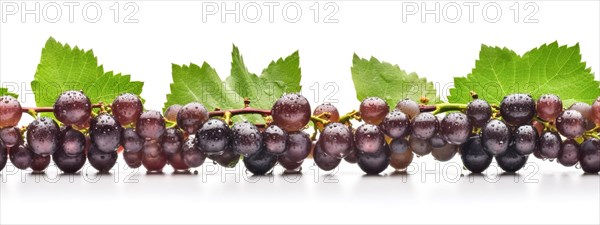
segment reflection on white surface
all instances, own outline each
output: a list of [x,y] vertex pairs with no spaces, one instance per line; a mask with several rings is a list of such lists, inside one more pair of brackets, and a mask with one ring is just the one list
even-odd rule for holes
[[483,175],[470,175],[459,167],[458,159],[445,163],[437,163],[430,156],[423,158],[415,158],[415,164],[406,172],[394,172],[390,167],[382,176],[365,176],[357,166],[342,162],[340,169],[333,174],[316,170],[311,159],[305,162],[302,174],[283,174],[279,165],[271,176],[251,176],[241,166],[225,171],[208,162],[195,174],[174,174],[169,168],[162,174],[147,175],[143,170],[137,171],[126,169],[124,163],[119,164],[120,170],[108,175],[97,175],[91,166],[77,175],[59,175],[55,169],[49,169],[46,174],[33,174],[14,170],[9,166],[2,174],[0,212],[0,223],[48,223],[50,218],[57,223],[304,223],[312,222],[327,223],[593,223],[600,223],[600,177],[596,175],[583,175],[577,168],[565,168],[557,164],[535,160],[519,174],[502,174],[490,169]]

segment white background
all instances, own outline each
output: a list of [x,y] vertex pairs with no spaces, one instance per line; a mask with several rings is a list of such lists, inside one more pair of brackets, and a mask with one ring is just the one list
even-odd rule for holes
[[[334,16],[338,23],[313,23],[312,1],[299,2],[303,15],[298,23],[288,23],[281,15],[281,6],[276,9],[273,23],[269,23],[264,6],[262,19],[259,23],[236,22],[230,14],[224,24],[218,15],[210,16],[205,24],[202,20],[202,2],[184,1],[138,1],[137,23],[113,23],[112,1],[97,2],[102,8],[103,17],[96,24],[85,21],[80,7],[76,10],[73,24],[68,21],[66,6],[60,23],[48,23],[42,18],[38,24],[30,14],[23,23],[20,15],[7,15],[0,25],[0,77],[3,86],[18,84],[18,92],[23,105],[32,107],[35,103],[29,83],[33,78],[44,42],[51,36],[62,42],[93,50],[105,70],[131,74],[132,80],[145,81],[143,96],[146,100],[146,108],[161,109],[169,91],[171,63],[181,64],[209,62],[224,79],[229,74],[232,43],[238,46],[250,71],[258,74],[271,61],[300,49],[303,92],[310,99],[322,100],[329,90],[320,90],[318,97],[309,87],[315,84],[336,83],[340,90],[333,96],[340,111],[347,112],[358,107],[350,72],[352,53],[364,57],[374,56],[447,87],[454,77],[467,75],[477,59],[481,44],[507,47],[521,54],[544,43],[557,41],[562,45],[580,44],[582,56],[596,74],[600,66],[600,5],[598,1],[549,1],[535,2],[539,10],[534,16],[538,23],[524,23],[523,18],[530,10],[521,9],[526,2],[520,2],[521,14],[518,24],[513,21],[512,1],[497,1],[502,8],[501,20],[490,24],[482,14],[483,2],[475,10],[473,23],[469,22],[467,8],[462,1],[462,19],[454,24],[441,18],[439,24],[431,14],[422,22],[419,14],[402,19],[402,2],[384,1],[351,1],[335,2],[339,10]],[[238,169],[239,183],[231,176],[213,175],[208,177],[163,175],[152,176],[136,174],[137,184],[125,183],[123,177],[132,171],[120,171],[118,182],[107,176],[94,184],[86,176],[95,176],[92,169],[74,178],[72,183],[64,177],[58,182],[34,181],[35,176],[4,171],[0,194],[0,223],[228,223],[291,223],[314,222],[363,223],[600,223],[600,178],[596,176],[581,176],[580,170],[531,159],[538,171],[518,176],[502,176],[499,182],[492,183],[488,177],[468,177],[466,171],[450,172],[437,183],[432,174],[423,182],[422,166],[405,180],[398,176],[364,177],[356,165],[345,164],[333,178],[338,182],[324,183],[319,173],[320,182],[314,182],[314,170],[308,169],[313,162],[307,162],[300,183],[289,182],[278,167],[271,183],[268,177],[254,183],[243,180],[243,169]],[[437,164],[429,157],[415,159],[416,163],[426,162],[428,170]],[[439,7],[455,3],[442,1]],[[462,173],[466,174],[457,181],[453,179]],[[442,163],[437,174],[445,170]],[[428,3],[426,7],[433,8],[435,3]],[[51,2],[40,2],[41,6]]]

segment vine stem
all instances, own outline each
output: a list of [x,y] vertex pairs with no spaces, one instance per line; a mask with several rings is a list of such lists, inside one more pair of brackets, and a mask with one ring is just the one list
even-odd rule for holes
[[268,116],[271,115],[271,110],[266,110],[253,108],[249,107],[244,107],[246,108],[239,109],[225,110],[227,111],[218,110],[209,112],[209,117],[218,116],[224,117],[227,112],[232,116],[246,114],[260,114],[264,116]]
[[[450,111],[461,111],[466,110],[467,106],[467,104],[449,103],[440,103],[442,104],[438,104],[431,106],[435,108],[432,112],[433,114],[437,114]],[[421,108],[420,106],[421,112],[424,112],[423,109],[429,109],[424,107],[426,107],[427,106],[422,106]]]
[[[22,112],[25,113],[31,114],[32,113],[38,113],[49,112],[53,112],[55,108],[51,107],[22,107]],[[98,104],[94,104],[93,103],[92,108],[101,108],[104,106],[103,103],[99,103]]]

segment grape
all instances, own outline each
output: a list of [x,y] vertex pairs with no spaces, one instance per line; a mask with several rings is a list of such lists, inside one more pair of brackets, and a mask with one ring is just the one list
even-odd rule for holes
[[512,138],[513,138],[515,151],[522,155],[527,155],[532,153],[537,147],[538,137],[539,137],[537,129],[531,125],[523,125],[514,130]]
[[482,142],[480,136],[473,136],[468,139],[468,141],[461,146],[461,159],[465,167],[469,170],[474,173],[480,173],[484,171],[484,170],[488,168],[492,161],[493,157],[486,152],[483,148]]
[[34,153],[30,150],[29,146],[22,145],[19,145],[19,146],[11,148],[9,156],[11,163],[17,168],[23,170],[29,168],[32,162]]
[[582,143],[580,152],[579,157],[579,162],[583,171],[589,173],[595,174],[600,172],[600,140],[595,138],[590,138]]
[[341,160],[341,159],[325,154],[318,142],[315,146],[314,153],[313,152],[314,160],[315,164],[321,169],[325,171],[330,171],[334,169],[340,164]]
[[41,172],[43,171],[49,166],[51,159],[50,155],[46,156],[36,155],[38,154],[33,154],[32,162],[31,163],[30,168],[35,172]]
[[101,113],[92,120],[90,126],[90,132],[89,132],[92,143],[102,152],[109,153],[116,150],[120,144],[121,130],[122,129],[120,123],[111,115],[107,113]]
[[564,141],[561,147],[558,158],[558,162],[564,166],[568,167],[573,166],[577,163],[579,158],[580,146],[575,140],[571,139]]
[[265,146],[266,151],[270,153],[275,155],[279,155],[284,153],[286,149],[286,144],[288,135],[286,131],[276,125],[269,125],[263,133],[263,139]]
[[475,99],[467,105],[466,114],[469,118],[472,123],[473,127],[483,127],[491,117],[492,113],[491,106],[484,100],[479,99]]
[[286,94],[284,95],[276,101],[271,110],[274,123],[289,132],[297,131],[305,127],[309,122],[311,113],[311,109],[308,100],[304,97],[298,94],[290,93],[292,94]]
[[97,148],[96,146],[92,145],[89,149],[87,153],[87,156],[89,161],[93,168],[94,168],[100,172],[98,173],[108,173],[116,163],[118,155],[116,151],[108,152],[103,151]]
[[231,131],[229,127],[226,122],[220,119],[211,118],[202,125],[196,132],[196,148],[200,149],[206,155],[218,155],[222,153],[229,144],[231,137]]
[[361,102],[359,110],[362,119],[365,123],[377,125],[380,124],[389,111],[389,107],[386,102],[382,99],[377,97],[368,97]]
[[206,156],[199,150],[194,146],[194,141],[195,140],[190,137],[188,140],[183,143],[182,148],[183,159],[185,164],[189,167],[195,168],[200,166],[205,162]]
[[288,134],[287,149],[283,155],[289,159],[293,161],[297,161],[298,162],[304,160],[310,153],[312,142],[309,136],[306,132],[302,131],[294,132]]
[[162,169],[166,166],[167,162],[167,155],[161,152],[161,153],[155,156],[153,156],[146,154],[142,157],[142,165],[146,168],[148,172],[158,173],[162,172]]
[[8,158],[7,152],[7,148],[3,142],[3,141],[0,140],[0,171],[2,171],[6,165]]
[[49,118],[44,117],[40,117],[28,125],[26,137],[28,145],[30,146],[34,153],[41,155],[50,155],[54,153],[58,148],[59,144],[59,134],[60,130],[56,122]]
[[585,120],[582,114],[577,111],[573,110],[566,110],[559,114],[559,115],[556,119],[556,126],[560,134],[568,138],[575,138],[581,136],[585,131]]
[[424,156],[430,154],[432,150],[432,148],[428,141],[419,139],[412,136],[410,136],[409,139],[409,144],[411,151],[419,156]]
[[535,115],[535,103],[531,96],[526,94],[510,94],[512,95],[505,96],[501,103],[500,108],[500,112],[505,122],[511,125],[516,126],[523,125],[527,123],[532,120]]
[[409,116],[411,118],[413,118],[420,113],[420,109],[418,104],[414,101],[407,98],[407,99],[402,100],[397,103],[396,108],[397,109],[402,112]]
[[[328,120],[330,122],[338,122],[339,120],[339,113],[336,107],[329,103],[324,103],[318,106],[317,106],[313,112],[313,116],[318,116],[324,113],[329,113],[329,115],[324,115],[324,119]],[[323,129],[323,125],[321,122],[317,122],[316,124],[319,129]]]
[[162,148],[166,154],[175,154],[180,152],[180,149],[184,140],[183,139],[183,133],[177,128],[167,128],[161,138],[161,142]]
[[149,110],[141,114],[136,124],[136,130],[139,135],[143,138],[147,140],[149,139],[158,140],[165,131],[165,121],[162,115],[157,111],[153,110]]
[[381,124],[381,128],[386,135],[392,138],[403,138],[407,136],[410,132],[410,120],[408,116],[404,113],[396,109],[386,115]]
[[169,157],[168,158],[168,163],[172,166],[175,171],[185,171],[189,169],[190,168],[185,162],[184,155],[183,157],[183,152],[178,152],[167,156]]
[[86,157],[85,154],[81,153],[76,156],[68,156],[62,149],[58,149],[52,156],[52,159],[58,168],[65,173],[75,173],[81,169],[84,165],[86,161]]
[[483,145],[485,151],[490,154],[494,156],[504,153],[508,147],[510,140],[510,130],[507,125],[503,122],[497,119],[493,119],[488,122],[483,128],[481,138]]
[[239,155],[234,153],[234,151],[230,148],[226,148],[221,155],[207,155],[207,157],[213,160],[223,167],[231,168],[235,167],[238,162],[240,158],[240,156]]
[[447,144],[441,147],[436,147],[432,148],[432,152],[431,153],[432,155],[437,161],[444,162],[451,160],[456,154],[458,152],[459,146],[450,144]]
[[434,148],[440,148],[447,145],[448,144],[444,139],[442,135],[438,133],[439,134],[436,134],[432,137],[429,140],[430,145]]
[[0,128],[13,126],[17,126],[21,118],[22,114],[22,108],[18,100],[11,96],[0,96]]
[[390,160],[390,154],[391,156],[390,150],[387,144],[381,146],[381,148],[373,154],[364,154],[359,152],[357,155],[358,161],[358,165],[362,171],[369,175],[373,175],[378,174],[384,171],[388,167]]
[[189,134],[192,134],[198,131],[209,118],[209,114],[207,109],[201,104],[196,102],[192,102],[187,104],[180,109],[177,114],[177,125]]
[[56,118],[64,124],[68,126],[77,124],[81,124],[90,119],[92,107],[91,103],[89,98],[80,91],[68,91],[61,93],[58,98],[54,104],[53,111]]
[[466,142],[468,139],[472,129],[470,121],[466,115],[462,113],[458,112],[454,112],[446,115],[446,116],[442,121],[440,125],[440,133],[444,138],[448,142],[452,144],[459,145]]
[[130,93],[125,93],[116,97],[113,102],[111,107],[114,117],[118,120],[120,124],[125,125],[131,124],[137,122],[141,115],[143,110],[143,106],[142,102],[138,96]]
[[539,135],[540,137],[543,132],[545,128],[545,125],[542,123],[537,121],[533,121],[532,124],[532,126],[536,129],[538,137]]
[[409,144],[403,137],[398,139],[393,139],[389,146],[391,151],[390,158],[390,165],[394,168],[398,170],[403,170],[407,168],[413,160],[414,156],[412,152],[409,148]]
[[245,166],[247,170],[256,175],[264,175],[273,169],[277,162],[277,157],[273,155],[268,153],[264,148],[260,148],[259,151],[247,157],[244,157],[243,161]]
[[344,158],[345,161],[349,163],[354,164],[358,162],[357,153],[358,151],[357,150],[353,150],[352,152],[345,157]]
[[561,138],[558,133],[554,132],[547,131],[542,133],[542,135],[539,140],[540,146],[541,155],[545,158],[553,159],[558,157],[561,146],[561,142],[562,142]]
[[576,102],[569,107],[570,108],[568,109],[575,110],[581,113],[584,118],[586,126],[585,129],[588,130],[592,130],[595,126],[594,122],[593,122],[591,114],[592,114],[592,109],[590,105],[586,103],[580,102]]
[[558,96],[550,94],[545,94],[540,97],[537,102],[536,109],[538,116],[542,119],[546,121],[554,121],[563,109],[562,101],[561,100]]
[[540,149],[539,148],[535,148],[533,152],[534,157],[535,157],[539,159],[545,160],[545,158],[542,154]]
[[23,138],[18,127],[6,127],[4,128],[0,129],[0,138],[4,143],[7,147],[12,147],[16,145],[24,143],[23,142]]
[[599,97],[593,102],[592,106],[591,115],[592,119],[598,127],[599,125],[600,127],[600,97]]
[[340,123],[335,122],[333,123],[329,123],[320,134],[320,139],[319,143],[323,151],[327,154],[333,157],[338,158],[344,158],[353,151],[353,138],[352,131],[346,126]]
[[149,141],[145,141],[142,151],[143,151],[145,156],[156,157],[157,157],[162,154],[164,154],[163,150],[161,146],[157,141],[153,140],[147,140]]
[[424,140],[428,139],[432,137],[436,134],[438,130],[439,124],[437,117],[430,113],[421,113],[414,117],[411,124],[412,134],[413,137]]
[[86,138],[84,134],[70,127],[64,127],[60,133],[60,148],[69,156],[76,156],[83,153],[85,149],[86,145]]
[[175,122],[177,121],[177,117],[179,112],[182,107],[182,106],[178,104],[175,104],[170,106],[165,110],[164,115],[165,119],[169,121]]
[[303,164],[304,160],[299,161],[295,161],[290,159],[284,155],[280,155],[277,159],[278,163],[288,171],[297,171],[301,169],[301,165]]
[[141,151],[144,145],[144,139],[138,135],[138,133],[132,128],[127,128],[122,131],[121,138],[121,144],[124,148],[126,152],[136,152]]
[[356,129],[354,136],[354,142],[355,148],[359,151],[364,154],[371,154],[375,153],[381,149],[385,142],[383,134],[378,126],[369,124],[363,124]]
[[236,153],[244,156],[248,156],[257,152],[263,145],[262,140],[262,136],[257,127],[253,124],[247,121],[239,122],[234,124],[231,129],[232,133],[233,143],[232,141],[231,146]]
[[508,150],[501,154],[495,157],[498,164],[500,168],[501,168],[505,171],[511,173],[513,173],[521,169],[526,163],[528,159],[528,156],[524,156],[518,153],[514,145],[508,146]]
[[124,153],[123,151],[123,156],[124,160],[129,167],[132,168],[139,168],[142,164],[143,152],[141,151],[125,151]]

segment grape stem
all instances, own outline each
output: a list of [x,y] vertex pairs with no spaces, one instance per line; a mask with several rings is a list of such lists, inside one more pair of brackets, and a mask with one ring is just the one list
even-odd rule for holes
[[556,127],[549,122],[547,122],[541,119],[536,116],[535,118],[534,116],[534,120],[544,125],[545,129],[548,129],[553,132],[557,132],[557,131]]
[[[466,110],[467,106],[467,104],[449,103],[440,103],[442,104],[433,105],[434,109],[432,112],[433,114],[437,114],[445,112],[454,111],[462,111]],[[431,106],[420,106],[421,112],[428,112],[423,110],[429,110],[429,107]]]
[[[22,112],[30,114],[30,112],[37,113],[49,112],[53,112],[55,108],[51,107],[22,107]],[[92,108],[101,108],[103,107],[103,103],[99,103],[98,104],[94,104],[93,103]]]
[[343,124],[345,124],[351,120],[352,119],[359,119],[358,114],[359,112],[355,110],[354,110],[350,112],[344,115],[343,115],[339,118],[339,122]]
[[272,115],[271,114],[271,110],[265,110],[248,107],[246,107],[241,109],[225,110],[227,111],[218,110],[209,112],[209,116],[211,117],[218,116],[224,117],[227,112],[232,116],[238,115],[249,114],[260,114],[264,116]]

